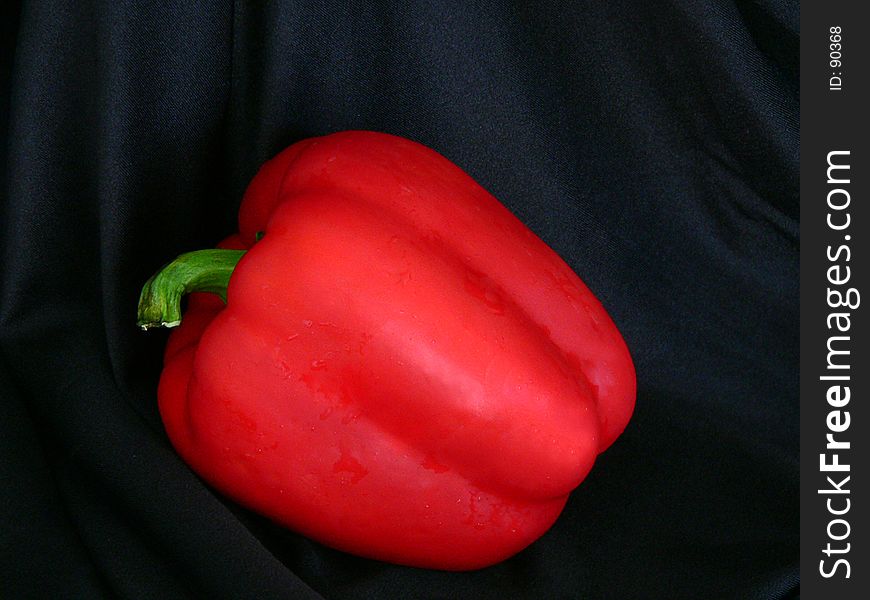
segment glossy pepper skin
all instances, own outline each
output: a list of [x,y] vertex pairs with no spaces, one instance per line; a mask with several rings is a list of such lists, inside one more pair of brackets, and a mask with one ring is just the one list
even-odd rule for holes
[[635,373],[627,347],[602,305],[564,262],[493,197],[445,157],[409,140],[379,133],[350,131],[298,142],[264,165],[248,188],[239,213],[240,232],[222,245],[247,250],[230,277],[226,303],[211,294],[192,294],[182,325],[171,334],[158,393],[160,412],[173,445],[194,470],[224,494],[294,530],[339,550],[401,564],[449,570],[475,569],[499,562],[529,545],[553,524],[571,492],[588,473],[595,459],[624,430],[634,407]]

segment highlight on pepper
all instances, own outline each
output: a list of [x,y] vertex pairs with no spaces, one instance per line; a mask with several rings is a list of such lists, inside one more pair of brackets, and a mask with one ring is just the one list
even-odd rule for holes
[[627,347],[607,311],[566,263],[480,185],[440,154],[410,140],[375,132],[349,131],[297,142],[266,163],[249,185],[240,208],[239,230],[216,248],[184,254],[157,273],[144,287],[139,306],[140,327],[172,326],[158,390],[159,410],[169,438],[180,456],[208,483],[233,500],[325,545],[357,555],[417,567],[465,571],[495,564],[521,551],[549,529],[598,457],[625,429],[635,405],[635,372]]

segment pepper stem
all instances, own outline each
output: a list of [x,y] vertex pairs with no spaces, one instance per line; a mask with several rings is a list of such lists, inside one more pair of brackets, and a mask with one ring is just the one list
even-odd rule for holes
[[244,250],[214,249],[206,249],[183,254],[165,266],[147,281],[141,292],[138,308],[138,325],[144,330],[154,327],[175,327],[181,323],[181,300],[183,295],[194,292],[208,292],[218,294],[225,302],[228,283],[235,267],[245,252]]

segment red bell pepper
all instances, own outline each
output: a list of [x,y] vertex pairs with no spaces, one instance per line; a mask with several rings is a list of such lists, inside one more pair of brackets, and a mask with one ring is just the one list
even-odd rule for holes
[[209,483],[236,501],[324,544],[356,554],[407,565],[454,570],[476,569],[510,557],[544,534],[598,456],[624,429],[634,408],[635,373],[626,345],[602,305],[564,262],[492,196],[446,158],[412,141],[384,134],[353,131],[298,142],[264,165],[248,188],[239,212],[240,233],[216,249],[184,254],[145,284],[139,312],[141,327],[179,324],[181,294],[194,292],[181,326],[170,336],[158,392],[160,412],[170,439],[185,461]]

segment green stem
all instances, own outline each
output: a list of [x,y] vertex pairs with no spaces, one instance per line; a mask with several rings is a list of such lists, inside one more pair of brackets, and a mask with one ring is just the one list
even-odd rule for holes
[[225,302],[228,283],[235,267],[245,252],[244,250],[208,249],[183,254],[164,267],[147,281],[141,292],[138,308],[138,325],[144,330],[154,327],[175,327],[181,323],[181,298],[186,294],[194,292],[208,292],[218,294]]

